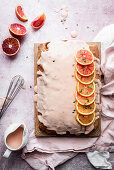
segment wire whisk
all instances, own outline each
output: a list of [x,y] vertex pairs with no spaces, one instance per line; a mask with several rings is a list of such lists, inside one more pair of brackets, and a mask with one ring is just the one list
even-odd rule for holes
[[0,119],[4,113],[11,103],[20,90],[24,84],[24,80],[23,77],[19,76],[21,75],[15,75],[17,76],[13,77],[10,83],[7,94],[6,95],[3,105],[0,111]]

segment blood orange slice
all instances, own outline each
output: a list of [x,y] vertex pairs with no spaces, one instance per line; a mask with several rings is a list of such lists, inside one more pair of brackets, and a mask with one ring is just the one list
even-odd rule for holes
[[77,52],[75,57],[77,62],[82,65],[88,65],[92,63],[94,59],[94,57],[92,53],[91,52],[91,51],[85,49],[81,49],[78,51]]
[[22,9],[21,5],[17,5],[16,9],[15,7],[15,12],[19,20],[23,21],[27,21],[28,20],[26,16],[23,11],[23,7]]
[[37,17],[31,22],[31,26],[36,29],[38,29],[43,26],[44,23],[46,19],[46,15],[43,13],[42,15]]
[[80,75],[75,69],[75,76],[77,80],[83,84],[89,84],[93,82],[95,78],[95,74],[96,76],[95,72],[89,76],[84,76]]
[[91,96],[95,91],[95,84],[93,81],[91,84],[85,85],[79,82],[78,81],[76,87],[79,94],[86,97]]
[[83,115],[89,115],[93,113],[94,111],[95,113],[96,105],[94,101],[92,104],[85,106],[87,105],[81,105],[80,103],[76,102],[75,108],[77,112]]
[[82,115],[77,113],[76,115],[76,119],[80,124],[84,126],[88,126],[92,124],[94,122],[95,118],[95,113],[94,113],[90,115]]
[[27,32],[26,28],[22,25],[18,23],[12,23],[14,24],[10,24],[9,29],[9,30],[13,35],[20,36],[24,36]]
[[91,96],[87,97],[81,96],[76,90],[75,95],[76,101],[80,103],[82,105],[89,105],[95,101],[95,94],[94,92]]
[[95,65],[93,61],[91,64],[87,65],[82,65],[76,62],[76,66],[75,64],[76,68],[76,69],[80,75],[85,76],[89,76],[93,74],[95,70]]
[[20,44],[19,40],[13,37],[9,37],[5,39],[2,43],[2,49],[5,54],[9,56],[13,56],[14,55],[18,52],[20,48]]

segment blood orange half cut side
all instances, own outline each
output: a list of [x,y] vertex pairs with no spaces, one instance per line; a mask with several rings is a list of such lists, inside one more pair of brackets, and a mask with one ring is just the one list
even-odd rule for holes
[[13,56],[14,55],[18,52],[20,48],[20,44],[19,40],[13,37],[10,37],[6,38],[4,41],[3,39],[2,45],[2,49],[5,54],[9,56]]
[[17,23],[12,23],[14,24],[10,24],[9,29],[9,30],[13,35],[20,36],[24,36],[27,32],[26,28],[24,28],[26,27],[21,24]]
[[15,9],[15,12],[19,20],[23,21],[27,21],[28,20],[25,14],[24,15],[23,7],[22,9],[21,5],[17,5]]
[[31,22],[31,26],[36,29],[38,29],[43,26],[44,23],[46,19],[46,15],[43,13],[42,15],[37,17]]
[[94,59],[94,57],[92,53],[90,53],[92,52],[86,49],[81,49],[78,51],[77,52],[75,57],[77,62],[82,65],[88,65],[92,63]]
[[75,97],[76,101],[80,103],[82,105],[86,105],[84,106],[89,105],[95,101],[95,93],[94,93],[90,96],[89,97],[81,96],[76,90],[75,95]]
[[88,84],[92,83],[95,79],[96,74],[95,73],[95,72],[89,76],[83,76],[78,73],[76,69],[75,71],[75,76],[77,80],[83,84]]
[[76,69],[80,75],[85,76],[89,76],[93,74],[95,70],[95,64],[93,61],[91,64],[87,65],[82,65],[76,62],[76,66],[75,64]]

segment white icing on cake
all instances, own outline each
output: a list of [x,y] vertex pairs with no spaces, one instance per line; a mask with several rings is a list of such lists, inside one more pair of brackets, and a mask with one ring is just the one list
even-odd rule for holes
[[75,103],[73,103],[75,100],[75,96],[74,96],[76,88],[76,80],[74,76],[75,67],[74,66],[75,62],[75,58],[74,56],[77,50],[78,50],[84,47],[84,48],[89,49],[89,47],[85,42],[73,41],[60,41],[58,42],[52,42],[48,44],[48,51],[44,52],[41,53],[41,57],[38,61],[38,65],[39,64],[43,67],[44,71],[45,72],[38,71],[37,74],[41,75],[37,80],[38,99],[37,100],[37,110],[42,114],[38,116],[39,121],[43,123],[47,128],[49,130],[54,130],[59,134],[66,134],[66,130],[70,132],[70,134],[75,134],[77,135],[85,132],[85,127],[81,128],[83,127],[75,120],[76,112],[76,110],[73,114],[73,110],[75,109]]

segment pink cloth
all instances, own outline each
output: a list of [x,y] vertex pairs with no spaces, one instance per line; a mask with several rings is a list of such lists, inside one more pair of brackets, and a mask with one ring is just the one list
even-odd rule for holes
[[[114,98],[114,45],[110,46],[112,42],[111,39],[107,43],[107,45],[105,45],[106,40],[107,42],[107,37],[104,38],[104,34],[107,33],[108,38],[111,34],[114,34],[114,25],[109,26],[111,27],[108,26],[106,30],[100,32],[94,41],[101,41],[102,43],[102,57],[101,68],[104,75],[104,83],[102,89],[102,116],[101,123],[102,127],[101,130],[102,132],[100,137],[98,138],[83,138],[85,139],[73,137],[75,138],[71,138],[63,137],[65,138],[47,137],[42,137],[36,138],[33,131],[30,135],[29,140],[29,141],[26,147],[24,148],[23,153],[23,157],[34,169],[38,169],[47,170],[48,168],[53,169],[58,165],[73,157],[79,152],[85,152],[97,150],[100,151],[110,151],[110,152],[114,151]],[[113,32],[110,32],[112,28]],[[111,36],[114,37],[113,35]]]

